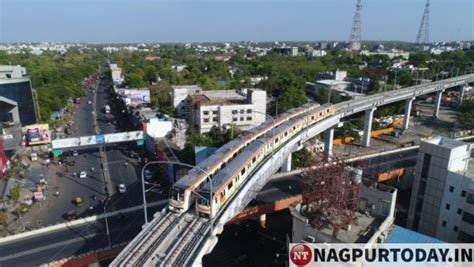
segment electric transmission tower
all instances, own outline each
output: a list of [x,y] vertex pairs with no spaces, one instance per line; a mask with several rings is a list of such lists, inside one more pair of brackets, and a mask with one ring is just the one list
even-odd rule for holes
[[357,0],[355,14],[353,20],[351,33],[350,38],[350,47],[351,51],[356,52],[360,51],[361,45],[361,11],[362,7],[361,0]]
[[429,12],[430,4],[430,0],[427,0],[422,18],[419,30],[417,36],[416,42],[419,47],[420,48],[429,43],[429,16],[430,10]]

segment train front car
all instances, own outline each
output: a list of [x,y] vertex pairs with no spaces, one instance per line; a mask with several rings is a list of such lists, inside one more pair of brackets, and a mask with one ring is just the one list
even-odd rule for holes
[[[209,218],[211,213],[210,210],[210,199],[211,195],[210,190],[204,189],[198,191],[198,193],[196,193],[197,197],[196,202],[196,209],[198,214],[203,217]],[[215,214],[215,210],[218,209],[217,203],[214,203],[213,208],[214,212],[212,213]]]
[[[255,141],[250,144],[235,158],[215,175],[212,180],[212,188],[210,182],[206,183],[197,193],[196,205],[196,209],[199,215],[205,217],[216,216],[221,208],[221,207],[225,205],[239,189],[241,185],[245,182],[247,177],[253,172],[258,164],[265,156],[265,148],[267,143],[268,137],[263,137],[256,141]],[[211,211],[211,207],[210,196],[212,196],[212,213]]]
[[173,185],[170,191],[169,206],[169,210],[177,213],[181,213],[186,212],[189,208],[192,202],[192,200],[190,194],[188,193],[186,188],[176,184],[174,185]]

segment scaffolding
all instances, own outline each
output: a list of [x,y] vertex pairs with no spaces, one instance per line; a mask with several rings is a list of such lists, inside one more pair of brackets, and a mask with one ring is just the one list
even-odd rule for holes
[[309,168],[303,173],[302,184],[303,203],[306,204],[305,215],[310,218],[312,227],[319,229],[330,226],[332,229],[332,235],[336,237],[341,229],[349,229],[351,224],[357,224],[357,218],[356,213],[359,209],[360,181],[354,180],[349,172],[344,160],[338,159],[334,159],[331,161],[327,161],[323,154],[317,154],[307,161]]

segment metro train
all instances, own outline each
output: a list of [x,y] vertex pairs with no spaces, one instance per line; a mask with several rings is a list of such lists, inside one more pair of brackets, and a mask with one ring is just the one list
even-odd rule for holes
[[234,158],[247,146],[256,139],[269,132],[273,129],[293,118],[312,110],[316,109],[320,106],[319,103],[308,103],[300,107],[292,109],[282,114],[274,120],[267,120],[262,124],[247,131],[218,149],[213,155],[192,169],[183,177],[172,186],[170,191],[169,206],[169,210],[179,213],[186,212],[194,202],[194,197],[192,192],[200,188],[206,183],[211,180],[214,175],[227,164],[230,160]]
[[[196,206],[197,211],[200,215],[208,217],[215,216],[246,180],[265,159],[268,155],[277,150],[300,132],[310,126],[324,119],[334,115],[335,111],[335,106],[329,103],[295,117],[282,124],[276,128],[272,136],[264,136],[248,145],[236,158],[214,176],[211,181],[206,183],[197,193]],[[210,206],[210,200],[212,200],[212,212]]]

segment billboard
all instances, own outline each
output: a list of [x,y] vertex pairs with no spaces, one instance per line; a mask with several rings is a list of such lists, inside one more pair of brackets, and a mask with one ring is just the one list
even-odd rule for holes
[[150,104],[150,91],[147,89],[143,89],[137,90],[131,89],[133,90],[126,90],[125,93],[126,100],[127,104],[134,106],[146,104]]
[[49,125],[47,124],[38,124],[34,125],[31,125],[23,127],[23,131],[25,134],[26,140],[28,145],[34,145],[50,143],[50,136]]
[[80,139],[78,138],[67,138],[65,139],[57,139],[52,141],[52,148],[55,149],[66,148],[75,147],[79,146],[80,142]]
[[143,140],[143,131],[133,131],[131,132],[127,132],[110,134],[86,136],[74,138],[58,139],[52,141],[52,148],[55,149],[67,148],[85,146],[109,143],[124,142],[138,140]]
[[109,134],[104,135],[105,143],[128,142],[127,141],[139,140],[143,139],[143,131],[133,131],[131,132],[125,132],[121,133]]

